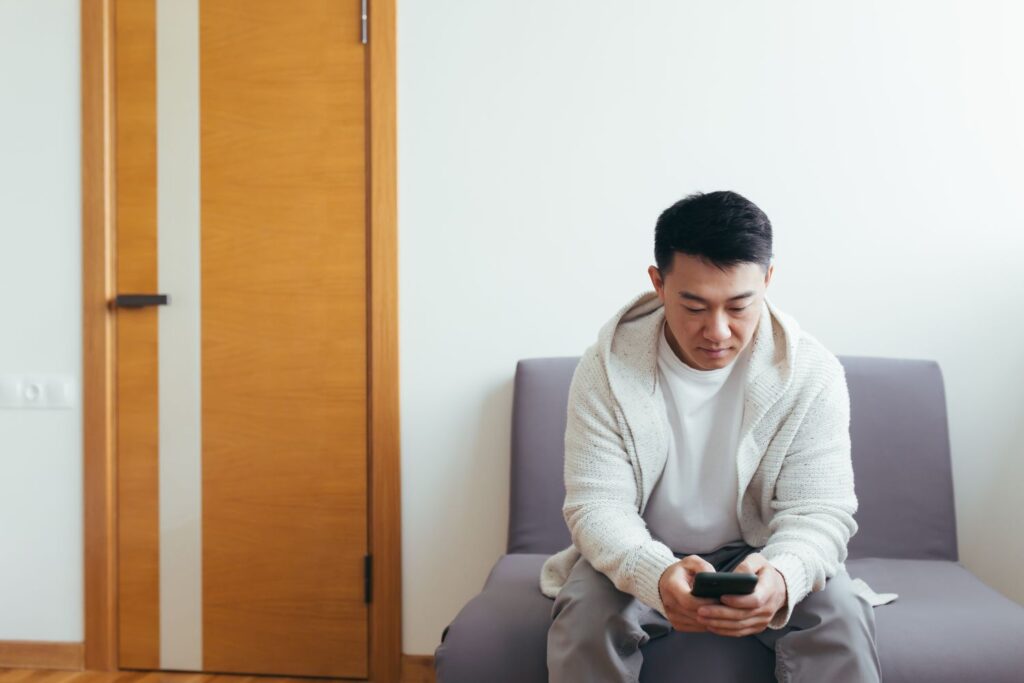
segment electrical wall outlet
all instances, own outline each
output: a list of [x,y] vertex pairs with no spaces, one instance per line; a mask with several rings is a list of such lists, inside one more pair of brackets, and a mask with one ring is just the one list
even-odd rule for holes
[[32,374],[30,375],[0,375],[0,409],[63,409],[72,407],[74,403],[74,378],[69,375],[55,374]]

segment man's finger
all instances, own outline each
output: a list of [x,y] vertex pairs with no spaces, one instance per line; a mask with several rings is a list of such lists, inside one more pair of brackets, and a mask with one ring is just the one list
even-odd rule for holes
[[697,631],[707,631],[707,625],[695,620],[680,616],[672,620],[672,626],[677,630],[690,632]]
[[721,619],[705,619],[702,623],[710,628],[715,628],[725,630],[740,630],[753,627],[759,625],[763,620],[759,617],[750,617],[748,618],[739,620]]
[[668,606],[670,605],[675,608],[686,609],[690,611],[695,611],[699,606],[706,605],[715,605],[720,603],[716,598],[706,598],[693,596],[690,587],[684,583],[680,584],[671,584],[672,589],[671,596],[663,596],[663,602]]
[[758,555],[751,555],[732,570],[733,573],[740,573],[755,574],[760,585],[762,572],[768,567],[767,561],[762,557]]
[[750,609],[755,608],[761,605],[761,598],[756,592],[743,595],[723,595],[721,599],[722,603],[728,606],[732,607]]
[[689,555],[682,560],[683,566],[693,573],[703,572],[707,571],[714,572],[715,570],[714,566],[709,563],[698,555]]
[[[750,594],[728,595],[722,596],[722,602],[727,605],[744,608],[754,608],[762,605],[767,597],[764,594],[765,588],[765,584],[761,579],[761,575],[757,574],[758,580],[754,590]],[[740,568],[738,567],[734,571],[740,574]],[[757,568],[759,572],[764,567]]]
[[687,593],[687,601],[688,599],[694,611],[700,606],[711,605],[716,605],[720,604],[716,598],[698,597],[692,595],[692,593]]
[[760,574],[764,567],[764,563],[748,563],[745,561],[732,570],[732,573],[744,573],[758,575]]
[[740,609],[723,606],[703,607],[698,610],[698,618],[705,619],[732,620],[741,620],[751,618],[756,615],[756,611],[747,609]]
[[695,614],[691,614],[683,611],[675,610],[670,610],[667,616],[673,628],[677,630],[690,631],[706,631],[707,627],[698,620]]

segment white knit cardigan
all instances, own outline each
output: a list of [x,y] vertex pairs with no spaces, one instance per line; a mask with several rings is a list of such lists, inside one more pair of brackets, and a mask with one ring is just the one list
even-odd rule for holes
[[[737,459],[739,492],[736,512],[744,541],[760,551],[783,576],[789,593],[787,604],[768,625],[772,630],[786,627],[795,605],[844,567],[848,540],[857,530],[849,424],[849,397],[843,367],[834,355],[765,297],[751,351]],[[669,428],[656,368],[658,335],[664,318],[664,307],[653,290],[638,295],[601,328],[597,342],[585,350],[573,376],[569,391],[564,468],[566,495],[562,511],[573,543],[544,561],[539,588],[547,596],[555,598],[581,554],[622,590],[665,615],[658,584],[663,571],[678,560],[666,545],[652,538],[641,515],[667,460]],[[874,606],[895,600],[896,594],[876,594],[863,580],[855,579],[855,590]]]

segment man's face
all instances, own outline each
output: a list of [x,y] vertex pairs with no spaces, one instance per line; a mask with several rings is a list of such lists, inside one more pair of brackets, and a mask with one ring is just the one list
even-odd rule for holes
[[663,280],[656,266],[649,267],[649,274],[659,297],[664,305],[669,344],[677,356],[688,365],[699,370],[711,370],[725,367],[732,363],[751,341],[758,326],[764,295],[773,273],[773,265],[766,272],[756,263],[740,263],[724,271],[696,256],[675,251],[673,267]]

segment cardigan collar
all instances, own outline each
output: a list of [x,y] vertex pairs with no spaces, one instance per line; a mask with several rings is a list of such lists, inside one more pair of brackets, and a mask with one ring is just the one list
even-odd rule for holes
[[[645,411],[645,406],[654,396],[658,389],[657,357],[658,339],[664,319],[664,307],[653,289],[636,296],[603,325],[598,336],[598,344],[612,390],[629,423],[632,406]],[[762,310],[753,340],[746,382],[746,407],[743,424],[746,432],[763,416],[789,385],[795,363],[800,330],[798,323],[771,303],[766,295],[762,301]]]

